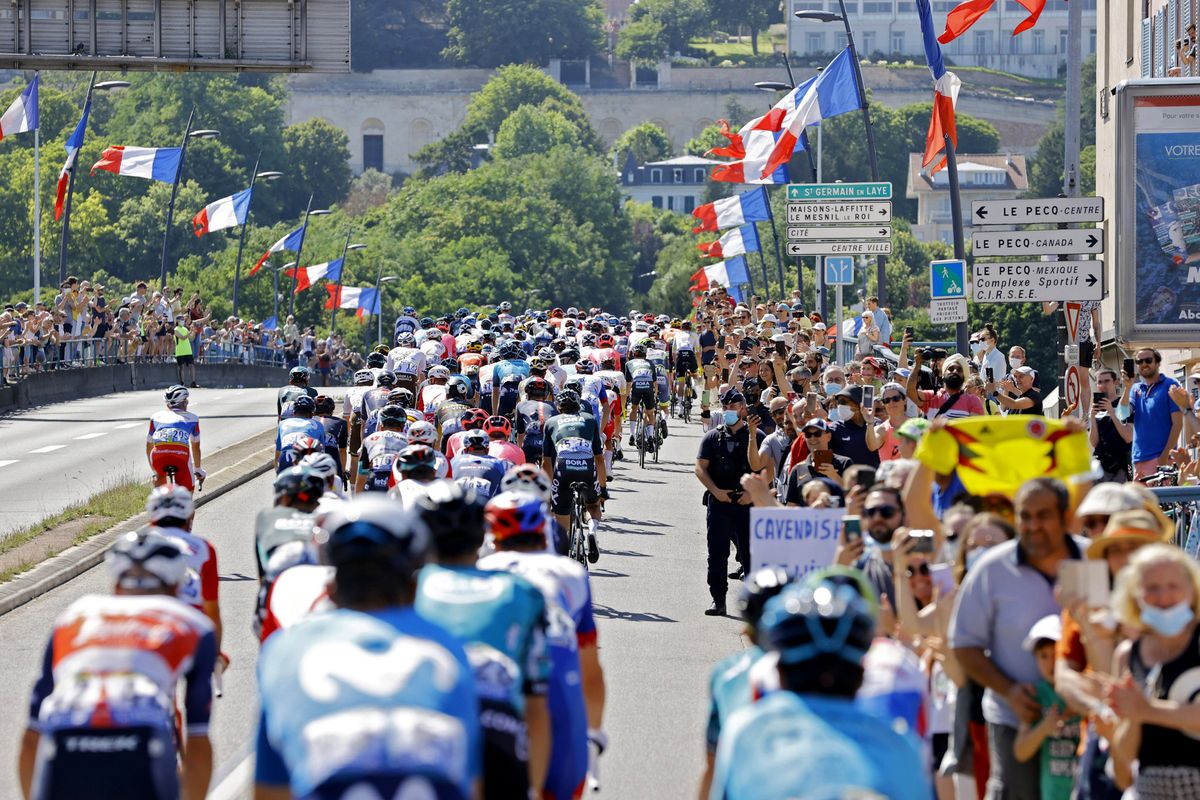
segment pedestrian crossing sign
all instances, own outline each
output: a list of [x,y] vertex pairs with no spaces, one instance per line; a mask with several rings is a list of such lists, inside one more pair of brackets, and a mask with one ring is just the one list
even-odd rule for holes
[[931,299],[957,299],[966,298],[965,261],[955,259],[931,261],[930,265],[931,287]]

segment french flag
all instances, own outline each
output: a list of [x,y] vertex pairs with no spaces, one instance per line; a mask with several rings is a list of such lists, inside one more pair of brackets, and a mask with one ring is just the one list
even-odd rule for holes
[[36,130],[39,126],[39,113],[38,92],[40,77],[40,73],[35,73],[34,77],[26,88],[16,98],[0,118],[0,139],[16,134]]
[[750,223],[728,231],[717,240],[710,243],[702,243],[696,246],[708,257],[713,258],[722,258],[741,255],[760,251],[760,242],[755,224]]
[[193,218],[193,223],[196,237],[200,237],[204,234],[245,224],[247,218],[251,200],[252,187],[235,194],[210,203]]
[[704,291],[715,286],[721,286],[731,289],[743,283],[749,283],[749,270],[744,256],[738,256],[721,262],[703,267],[694,273],[691,277],[690,291]]
[[731,142],[728,146],[711,149],[710,154],[726,156],[737,160],[713,168],[710,178],[716,181],[751,184],[787,184],[789,180],[785,162],[766,174],[764,169],[767,159],[775,148],[780,136],[780,129],[789,112],[794,109],[796,101],[810,81],[787,93],[767,114],[747,122],[736,134],[729,132],[728,121],[722,121],[722,134]]
[[800,136],[806,127],[841,114],[861,109],[857,80],[849,47],[835,57],[821,74],[797,88],[796,92],[803,92],[796,99],[794,108],[787,114],[779,137],[767,159],[761,175],[765,177],[789,160],[800,142]]
[[326,284],[325,288],[330,295],[325,304],[325,309],[332,309],[336,306],[341,309],[355,309],[358,317],[380,313],[379,291],[372,287],[343,287],[336,284]]
[[59,176],[55,206],[55,220],[60,219],[63,213],[65,198],[71,177],[76,165],[78,154],[83,145],[91,108],[91,97],[86,101],[81,118],[65,145],[67,156]]
[[285,250],[298,251],[303,242],[304,238],[305,226],[303,225],[298,228],[290,232],[275,243],[263,254],[250,271],[249,275],[254,275],[272,254]]
[[[945,135],[949,136],[952,143],[957,146],[955,107],[962,81],[953,73],[946,70],[944,59],[935,32],[929,0],[917,0],[917,10],[920,17],[924,47],[928,65],[935,82],[932,113],[924,150],[922,166],[928,167],[945,148]],[[931,175],[945,166],[947,158],[943,157],[933,167]]]
[[[968,30],[993,7],[995,0],[964,0],[948,13],[944,32],[936,39],[942,44],[947,44],[960,36]],[[1015,27],[1012,35],[1015,36],[1035,26],[1045,6],[1046,0],[1015,0],[1029,12],[1029,16]]]
[[341,277],[343,259],[339,258],[333,261],[318,264],[303,268],[294,268],[287,270],[286,274],[296,279],[295,294],[303,291],[313,285],[319,280],[339,281]]
[[765,187],[761,187],[747,192],[698,206],[691,214],[701,223],[692,229],[695,234],[704,231],[716,231],[750,222],[768,221],[770,217],[769,204]]
[[107,171],[120,175],[136,177],[174,184],[177,176],[181,157],[181,148],[152,148],[117,146],[110,146],[102,152],[100,160],[93,165],[91,171],[92,175],[96,170]]

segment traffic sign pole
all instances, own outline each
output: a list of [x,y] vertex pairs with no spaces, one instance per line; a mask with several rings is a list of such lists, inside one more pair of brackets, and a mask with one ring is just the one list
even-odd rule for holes
[[[944,139],[950,195],[955,258],[965,262],[965,250],[961,200],[954,140],[947,134]],[[967,321],[956,323],[956,348],[958,353],[970,358],[968,339]]]

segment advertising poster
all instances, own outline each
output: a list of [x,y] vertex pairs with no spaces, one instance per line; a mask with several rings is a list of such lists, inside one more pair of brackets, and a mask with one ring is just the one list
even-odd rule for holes
[[782,566],[796,578],[832,564],[841,531],[841,520],[845,513],[843,508],[822,509],[793,507],[755,507],[751,509],[750,532],[750,559],[752,571],[767,566]]

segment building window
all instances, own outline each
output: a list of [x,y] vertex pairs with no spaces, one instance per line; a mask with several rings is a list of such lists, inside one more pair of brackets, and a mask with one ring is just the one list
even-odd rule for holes
[[694,209],[696,204],[695,201],[695,197],[689,195],[684,198],[683,213],[691,213]]
[[893,31],[891,37],[891,51],[894,53],[904,53],[904,31]]
[[706,178],[705,174],[705,170],[702,168],[698,168],[694,170],[694,182],[700,184],[704,183]]
[[681,168],[674,168],[672,182],[676,184],[680,184],[684,182],[684,170]]
[[990,31],[976,31],[974,35],[974,48],[977,55],[983,55],[991,52],[990,39]]
[[1032,53],[1037,54],[1043,54],[1045,51],[1045,34],[1043,30],[1034,29],[1032,32]]
[[1088,55],[1096,53],[1097,30],[1093,28],[1089,32],[1088,48],[1086,53],[1083,55]]
[[806,52],[811,53],[820,53],[824,51],[825,47],[825,34],[821,32],[808,32],[805,38]]
[[843,32],[838,32],[834,34],[834,44],[835,50],[839,52],[847,47],[848,43],[847,35]]
[[1009,54],[1019,54],[1021,51],[1022,36],[1008,36],[1009,44]]
[[662,196],[656,195],[651,197],[651,201],[652,207],[656,209],[663,209],[663,200]]
[[893,5],[891,1],[882,2],[879,0],[869,0],[863,3],[863,14],[891,14],[893,10]]
[[1064,29],[1059,31],[1059,48],[1058,53],[1065,56],[1068,49],[1068,31]]
[[868,55],[876,51],[876,31],[865,31],[862,35],[862,52]]
[[651,170],[651,183],[656,184],[662,184],[662,170],[656,168]]
[[667,196],[666,201],[667,199],[667,210],[675,210],[675,196]]
[[373,169],[382,172],[384,168],[383,134],[363,134],[363,171]]

